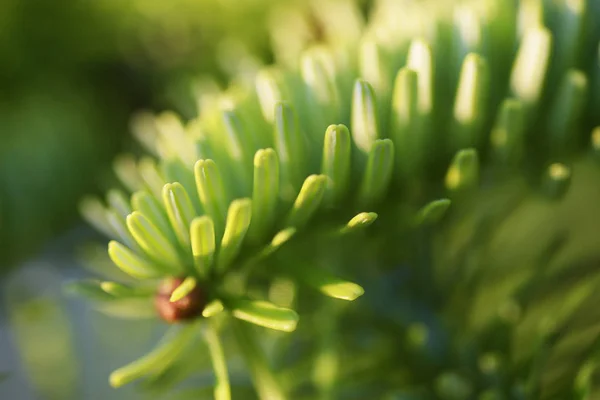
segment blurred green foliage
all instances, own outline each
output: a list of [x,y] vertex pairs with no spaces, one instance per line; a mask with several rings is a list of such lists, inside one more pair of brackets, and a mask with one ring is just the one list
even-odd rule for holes
[[0,265],[7,265],[24,256],[31,256],[41,244],[59,234],[75,220],[75,204],[83,193],[93,191],[101,173],[117,150],[127,144],[128,118],[138,108],[164,109],[173,107],[189,117],[197,113],[189,84],[200,74],[209,73],[222,82],[224,76],[219,64],[219,46],[224,42],[233,43],[262,59],[269,60],[268,36],[265,26],[271,1],[260,0],[234,1],[189,1],[152,2],[133,0],[104,0],[91,2],[79,0],[3,0],[0,6],[0,241],[4,244],[0,257]]

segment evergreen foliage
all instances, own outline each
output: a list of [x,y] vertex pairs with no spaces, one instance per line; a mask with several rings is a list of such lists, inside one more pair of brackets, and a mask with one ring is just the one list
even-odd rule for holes
[[[102,310],[123,314],[155,317],[156,288],[168,282],[173,287],[169,301],[173,307],[198,306],[196,319],[166,319],[174,325],[153,351],[110,375],[110,383],[117,387],[136,380],[173,398],[200,398],[205,388],[181,388],[181,381],[193,382],[198,370],[186,368],[188,350],[203,338],[211,357],[215,398],[287,399],[366,399],[594,399],[600,392],[597,351],[600,323],[596,316],[598,269],[593,257],[573,247],[573,232],[558,231],[549,219],[546,236],[533,238],[535,215],[548,215],[574,189],[578,171],[588,171],[599,148],[600,66],[599,4],[591,0],[525,1],[414,2],[380,0],[365,26],[334,22],[339,34],[301,53],[293,64],[289,54],[276,56],[279,62],[258,72],[253,80],[238,79],[226,90],[204,91],[199,100],[200,117],[185,123],[173,113],[139,114],[133,122],[134,134],[150,153],[145,157],[122,156],[114,165],[123,187],[109,191],[106,200],[87,198],[80,209],[88,221],[111,238],[107,252],[116,269],[104,271],[117,281],[89,280],[71,287],[93,299]],[[527,257],[503,257],[499,236],[503,231],[527,241]],[[240,356],[246,368],[237,373]]]

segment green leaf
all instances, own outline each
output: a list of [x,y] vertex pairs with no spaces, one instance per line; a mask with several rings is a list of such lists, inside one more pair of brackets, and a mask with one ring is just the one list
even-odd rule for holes
[[112,301],[98,302],[93,304],[94,309],[112,318],[127,320],[156,320],[157,315],[153,297],[147,297],[116,298]]
[[571,169],[565,165],[560,163],[553,163],[548,167],[546,175],[543,182],[543,191],[550,199],[561,199],[566,193],[570,186],[572,176]]
[[500,107],[499,113],[490,137],[492,151],[492,155],[497,161],[509,166],[518,166],[523,159],[525,142],[524,138],[525,126],[525,111],[522,103],[518,100],[509,98],[504,100]]
[[244,188],[240,192],[245,193],[250,189],[249,184],[251,177],[249,169],[249,163],[251,156],[255,151],[250,139],[248,130],[243,122],[234,110],[227,109],[222,112],[222,116],[224,127],[221,139],[224,143],[225,148],[231,160],[231,165],[235,170],[235,174],[238,176],[237,183]]
[[479,163],[476,150],[472,149],[466,149],[464,150],[460,150],[455,156],[447,172],[445,180],[446,188],[452,191],[460,191],[472,188],[479,184]]
[[254,238],[258,241],[265,235],[272,226],[276,215],[279,196],[279,165],[276,152],[272,149],[261,149],[256,152],[254,159],[254,172],[252,202],[252,213],[253,217],[250,229],[249,236]]
[[159,146],[158,133],[155,121],[155,117],[150,111],[142,111],[134,114],[131,120],[130,127],[134,136],[141,145],[149,152],[154,155],[158,155],[160,152],[158,148]]
[[342,234],[344,234],[358,231],[368,227],[377,219],[378,215],[373,212],[361,212],[354,217],[343,227],[338,231]]
[[548,29],[537,26],[533,26],[527,30],[523,37],[512,68],[510,80],[510,86],[512,93],[525,104],[529,106],[535,104],[541,97],[552,48],[552,34]]
[[120,243],[115,241],[110,241],[108,247],[108,253],[111,259],[122,271],[135,278],[141,279],[156,278],[163,275],[163,271],[156,265],[142,258]]
[[286,225],[294,227],[301,227],[306,224],[311,217],[318,209],[324,196],[327,182],[327,177],[323,175],[310,175],[305,181],[295,201],[289,216],[288,217]]
[[227,368],[227,364],[220,338],[216,329],[213,323],[209,328],[204,331],[204,337],[208,347],[211,358],[215,379],[214,396],[215,400],[227,400],[231,399],[231,392]]
[[202,278],[207,276],[213,263],[213,259],[216,246],[216,239],[214,225],[211,218],[208,216],[202,216],[194,219],[191,225],[190,232],[192,251],[194,259],[194,264],[198,273],[199,273]]
[[94,309],[101,313],[114,319],[133,321],[139,321],[156,322],[157,318],[157,313],[153,297],[131,297],[129,298],[122,298],[109,302],[100,302],[94,304]]
[[359,196],[359,202],[364,205],[372,204],[380,200],[386,194],[393,173],[394,153],[394,147],[392,141],[388,139],[376,140],[370,151],[365,172],[360,189]]
[[162,195],[163,201],[170,221],[179,242],[184,249],[189,249],[190,243],[190,225],[195,215],[194,209],[191,202],[188,194],[180,183],[169,183],[163,186]]
[[296,229],[292,227],[293,228],[287,228],[282,230],[275,234],[267,248],[269,253],[270,254],[289,241],[296,233]]
[[[490,29],[489,26],[484,26],[486,23],[485,18],[476,7],[472,7],[468,4],[457,6],[455,11],[453,33],[454,38],[453,43],[455,47],[453,54],[457,64],[462,61],[467,54],[471,52],[480,52],[484,47],[484,43],[490,41],[487,30]],[[460,65],[456,65],[456,70],[460,69]],[[454,74],[454,65],[452,65]]]
[[207,304],[205,308],[203,309],[202,314],[203,317],[208,318],[218,314],[224,310],[224,306],[222,302],[220,300],[216,299]]
[[359,60],[360,75],[363,79],[371,84],[375,92],[381,106],[388,104],[390,87],[389,83],[392,79],[390,61],[387,56],[382,45],[376,41],[368,38],[362,41],[359,49],[360,53]]
[[251,199],[242,199],[234,200],[229,207],[225,229],[218,257],[217,267],[220,272],[224,271],[233,261],[239,252],[251,221],[252,211],[252,204]]
[[154,294],[154,289],[149,287],[135,286],[131,286],[125,285],[115,282],[104,281],[100,283],[100,288],[106,293],[111,295],[115,298],[124,298],[141,297],[145,297],[150,296]]
[[487,114],[487,108],[490,83],[489,68],[485,59],[479,55],[470,52],[465,58],[462,66],[458,88],[454,104],[454,131],[452,143],[453,150],[469,147],[478,147],[482,145],[485,138],[484,132],[481,128]]
[[261,260],[272,254],[291,239],[295,235],[297,231],[295,227],[290,227],[280,231],[274,235],[270,243],[266,246],[258,253],[253,257],[248,260],[247,265],[252,265],[257,263]]
[[562,11],[555,16],[559,19],[555,22],[560,34],[556,36],[555,50],[561,56],[557,58],[557,70],[562,71],[575,65],[586,43],[585,36],[586,14],[591,13],[597,14],[597,10],[588,10],[587,0],[570,0],[561,5]]
[[110,189],[107,194],[107,201],[108,205],[120,215],[124,218],[131,213],[132,209],[129,201],[123,192],[119,190],[115,189]]
[[93,243],[87,243],[77,248],[75,256],[77,259],[81,261],[83,267],[94,276],[99,276],[106,279],[122,282],[130,282],[134,280],[117,267],[110,259],[107,252],[107,248],[105,244]]
[[80,202],[79,207],[80,213],[85,220],[87,222],[100,232],[109,237],[114,237],[115,233],[108,219],[107,210],[99,199],[95,197],[86,197]]
[[141,177],[144,182],[147,189],[158,199],[162,199],[162,191],[165,181],[161,174],[159,172],[157,168],[156,164],[154,160],[148,157],[145,157],[139,160],[138,169]]
[[406,178],[412,175],[423,167],[426,155],[427,144],[421,130],[422,125],[419,123],[418,102],[418,76],[415,71],[407,68],[401,68],[398,73],[395,80],[390,121],[389,134],[390,138],[393,142],[395,151],[395,169],[398,176]]
[[194,166],[196,183],[199,196],[207,213],[212,219],[215,226],[215,231],[219,233],[223,231],[229,201],[225,189],[221,175],[217,166],[213,160],[198,160]]
[[451,203],[450,199],[438,199],[440,200],[435,200],[429,203],[419,210],[416,217],[416,223],[419,225],[432,225],[438,222],[445,214]]
[[116,157],[113,163],[113,169],[117,177],[130,192],[134,192],[143,189],[143,182],[139,174],[134,156],[129,154],[124,155],[120,155]]
[[545,7],[543,0],[531,0],[520,3],[518,10],[519,14],[521,14],[517,22],[517,34],[522,37],[525,34],[528,27],[532,27],[543,26],[544,22]]
[[217,152],[213,147],[215,146],[219,147],[219,143],[214,143],[209,136],[202,134],[203,130],[202,126],[204,121],[197,119],[188,123],[188,130],[192,131],[196,130],[197,132],[190,133],[196,138],[195,146],[196,150],[197,159],[205,159],[214,158]]
[[231,311],[234,317],[257,325],[280,331],[291,332],[295,330],[298,320],[298,315],[295,311],[290,309],[277,307],[271,303],[264,301],[255,301],[238,299],[228,301],[227,306]]
[[139,211],[135,211],[127,217],[126,222],[128,229],[144,252],[157,263],[163,265],[167,268],[172,270],[174,274],[183,272],[177,251],[170,242],[154,224]]
[[256,91],[262,110],[265,120],[272,123],[275,121],[275,112],[276,104],[284,100],[284,84],[280,71],[273,68],[268,69],[264,69],[257,74],[256,81]]
[[325,295],[334,298],[343,300],[352,301],[356,299],[364,294],[364,289],[360,286],[352,282],[346,281],[336,277],[318,268],[309,267],[301,270],[299,269],[294,272],[298,279],[308,286],[319,291]]
[[380,138],[380,131],[378,121],[376,100],[373,89],[369,83],[360,79],[355,82],[352,103],[351,127],[353,139],[358,149],[365,153],[369,153],[376,140]]
[[598,378],[600,374],[599,366],[597,360],[592,360],[584,363],[577,373],[575,380],[575,391],[578,396],[577,398],[586,399],[593,399],[595,395],[600,394],[600,383]]
[[190,199],[194,208],[196,213],[199,214],[203,212],[203,209],[199,197],[194,194],[197,193],[197,189],[194,175],[194,171],[190,169],[189,165],[192,165],[196,159],[194,156],[194,160],[189,164],[185,164],[179,159],[172,159],[164,160],[161,164],[161,168],[166,181],[169,182],[177,182],[182,185],[188,194],[190,194]]
[[83,280],[67,283],[64,287],[64,289],[67,294],[86,297],[91,300],[100,301],[107,301],[114,300],[115,297],[102,289],[100,283],[95,280]]
[[548,114],[548,129],[547,138],[550,156],[554,157],[563,156],[567,153],[574,151],[579,143],[578,136],[573,134],[577,127],[586,106],[588,91],[588,83],[586,75],[582,72],[577,70],[569,70],[562,79],[551,110]]
[[173,291],[170,298],[170,302],[176,302],[182,299],[191,293],[197,286],[197,281],[195,277],[190,276],[185,278],[181,284]]
[[416,71],[418,75],[418,105],[419,115],[426,116],[432,112],[433,106],[433,78],[434,74],[433,69],[434,67],[432,53],[430,45],[421,39],[414,39],[410,46],[407,58],[407,67],[412,70]]
[[351,169],[351,140],[349,130],[343,125],[330,125],[327,129],[325,135],[321,173],[329,177],[327,195],[331,200],[335,201],[340,199],[346,194],[348,187]]
[[119,239],[126,245],[137,253],[143,254],[144,252],[128,229],[124,218],[114,210],[109,210],[107,213],[107,218],[110,225],[113,230],[116,234],[116,238]]
[[131,202],[134,210],[138,211],[154,224],[157,229],[173,244],[177,243],[177,239],[174,232],[164,208],[157,199],[146,191],[138,191],[133,194]]
[[371,39],[368,35],[364,35],[358,49],[359,53],[359,65],[360,77],[372,86],[376,100],[376,108],[378,127],[379,131],[378,138],[386,137],[389,135],[387,122],[390,118],[391,99],[392,89],[390,84],[393,80],[393,74],[397,68],[392,66],[392,58],[388,51],[387,47],[376,40]]
[[328,121],[334,121],[339,119],[339,96],[334,77],[334,68],[331,54],[321,48],[313,48],[304,53],[301,62],[301,75],[306,87],[308,111],[311,116],[308,122],[310,126],[310,133],[317,143],[321,143],[322,139],[321,133],[327,126]]
[[284,102],[278,102],[275,107],[274,141],[281,168],[282,195],[293,193],[297,193],[297,189],[304,175],[304,163],[305,151],[303,138],[299,132],[296,114],[292,106]]
[[192,165],[196,159],[194,150],[191,139],[186,135],[186,131],[179,115],[172,111],[164,111],[154,117],[155,126],[158,134],[158,149],[162,158],[168,160],[163,165],[173,164],[173,161],[180,162],[186,165]]
[[264,353],[262,351],[260,343],[256,339],[254,333],[249,326],[237,321],[232,321],[233,331],[237,340],[237,346],[244,358],[245,363],[250,373],[259,398],[273,400],[285,400],[287,398],[269,365]]
[[150,375],[159,373],[169,367],[191,343],[195,336],[198,328],[196,324],[183,324],[170,329],[155,349],[141,358],[125,366],[114,371],[110,376],[109,382],[112,387],[117,388],[144,377]]

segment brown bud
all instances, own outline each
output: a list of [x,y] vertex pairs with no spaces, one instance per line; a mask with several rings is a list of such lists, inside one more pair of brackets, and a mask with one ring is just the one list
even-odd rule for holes
[[200,287],[196,286],[188,295],[175,302],[171,302],[170,298],[174,290],[183,282],[184,278],[166,278],[160,284],[157,292],[155,296],[155,307],[160,317],[165,321],[169,323],[174,323],[192,319],[200,315],[206,305],[206,299]]

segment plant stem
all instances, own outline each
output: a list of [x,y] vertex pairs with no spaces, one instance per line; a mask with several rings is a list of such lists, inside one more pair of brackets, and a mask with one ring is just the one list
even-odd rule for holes
[[222,345],[216,328],[214,323],[211,323],[204,332],[204,336],[209,350],[215,376],[215,383],[214,392],[215,400],[231,400],[231,395],[230,385],[226,361]]
[[326,299],[330,302],[323,304],[319,324],[321,327],[321,337],[319,341],[320,351],[316,358],[313,373],[313,381],[317,387],[320,400],[330,400],[335,398],[335,387],[337,379],[339,364],[338,341],[340,340],[337,330],[337,320],[339,317],[339,304],[331,303],[332,299]]
[[261,346],[255,338],[253,333],[245,323],[237,321],[233,319],[232,323],[238,344],[239,349],[244,357],[258,395],[261,400],[286,400],[287,398],[280,386],[269,366],[265,356],[261,350]]

